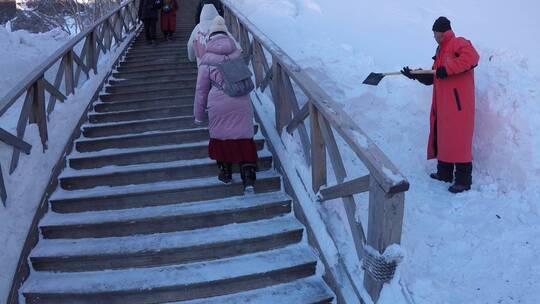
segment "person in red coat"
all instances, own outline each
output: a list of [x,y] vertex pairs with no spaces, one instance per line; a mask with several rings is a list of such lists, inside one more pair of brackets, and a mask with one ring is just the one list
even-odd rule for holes
[[410,79],[415,79],[426,85],[433,85],[433,93],[430,120],[430,131],[427,152],[428,159],[438,158],[437,172],[429,175],[434,179],[446,182],[454,182],[454,168],[455,170],[455,182],[448,190],[453,193],[457,193],[470,190],[472,182],[472,143],[474,123],[475,101],[474,69],[479,61],[479,55],[469,40],[461,37],[456,37],[451,28],[450,21],[444,17],[438,17],[433,26],[434,37],[438,44],[433,66],[436,71],[435,75],[412,75],[408,66],[403,68],[402,73]]
[[165,40],[171,40],[174,33],[176,29],[176,13],[178,6],[177,0],[164,0],[163,5],[161,11],[161,22],[160,24]]

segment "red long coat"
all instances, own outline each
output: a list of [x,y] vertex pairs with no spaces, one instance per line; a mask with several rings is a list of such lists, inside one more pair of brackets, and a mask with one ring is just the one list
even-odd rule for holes
[[175,0],[171,0],[172,10],[166,13],[162,11],[161,16],[161,20],[160,25],[162,33],[163,32],[167,31],[168,32],[175,32],[176,28],[176,14],[178,7],[177,1]]
[[448,74],[448,78],[440,79],[434,76],[432,106],[430,118],[430,131],[427,152],[428,159],[436,158],[441,161],[455,163],[472,162],[472,143],[474,123],[475,102],[474,81],[474,69],[479,61],[479,56],[469,40],[457,36],[450,30],[445,32],[434,59],[433,69],[444,66]]

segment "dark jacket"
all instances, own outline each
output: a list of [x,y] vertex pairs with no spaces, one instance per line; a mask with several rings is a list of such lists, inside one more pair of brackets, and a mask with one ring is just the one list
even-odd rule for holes
[[140,0],[139,9],[138,13],[140,19],[158,19],[158,14],[162,4],[162,0]]
[[200,17],[202,10],[203,6],[207,4],[213,4],[217,11],[218,11],[219,15],[223,16],[224,14],[224,10],[220,0],[201,0],[199,3],[196,14],[196,24],[199,24],[200,22]]

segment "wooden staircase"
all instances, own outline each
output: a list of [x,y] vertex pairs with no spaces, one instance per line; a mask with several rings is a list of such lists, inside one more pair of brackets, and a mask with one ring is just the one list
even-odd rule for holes
[[255,194],[244,195],[239,173],[234,175],[232,186],[218,182],[216,165],[207,155],[208,129],[193,124],[193,98],[196,81],[196,65],[187,61],[185,46],[193,24],[179,23],[174,41],[152,46],[146,45],[142,36],[136,39],[91,112],[73,151],[67,158],[68,167],[60,174],[58,188],[50,199],[50,210],[40,222],[41,239],[30,255],[31,274],[21,289],[20,301],[24,303],[271,303],[331,303],[335,297],[316,269],[320,262],[304,236],[304,228],[292,213],[291,199],[281,188],[281,177],[272,167],[272,156],[265,148],[265,139],[258,133],[256,140],[260,158]]

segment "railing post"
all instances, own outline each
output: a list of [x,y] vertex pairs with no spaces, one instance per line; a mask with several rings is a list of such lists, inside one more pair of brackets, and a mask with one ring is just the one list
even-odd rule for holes
[[35,82],[33,92],[34,93],[32,109],[32,114],[33,122],[37,123],[42,144],[43,150],[44,152],[47,148],[48,135],[47,128],[47,123],[45,105],[45,96],[44,81],[43,76]]
[[65,83],[66,95],[69,96],[69,95],[74,93],[75,88],[74,83],[73,59],[73,54],[71,49],[66,54],[64,58],[65,69],[64,74],[65,72]]
[[91,31],[87,37],[87,45],[88,43],[87,52],[87,65],[89,69],[93,69],[94,70],[94,74],[97,74],[97,70],[96,51],[96,41],[95,32]]
[[312,177],[312,188],[315,194],[319,191],[319,188],[327,183],[326,155],[326,151],[322,133],[320,128],[318,110],[313,104],[313,103],[309,101],[311,134],[311,155]]
[[[400,244],[401,240],[402,227],[404,212],[404,205],[405,193],[401,192],[392,195],[385,193],[376,180],[377,179],[370,179],[369,210],[368,226],[367,245],[378,251],[381,255],[390,244]],[[380,292],[384,283],[376,280],[366,271],[364,277],[364,286],[370,295],[375,304],[380,296]]]

